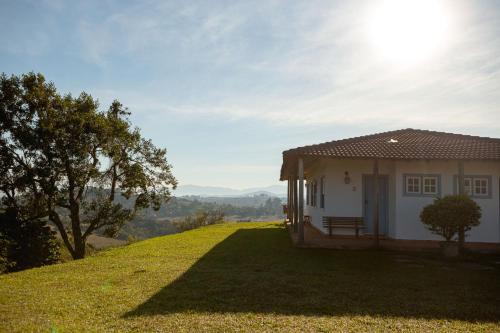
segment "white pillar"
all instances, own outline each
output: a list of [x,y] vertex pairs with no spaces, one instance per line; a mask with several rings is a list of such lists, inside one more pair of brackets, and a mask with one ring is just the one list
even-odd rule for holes
[[298,169],[299,185],[298,194],[299,198],[298,203],[298,229],[299,233],[298,238],[298,243],[303,245],[304,241],[304,212],[303,214],[304,206],[304,192],[303,194],[304,186],[304,174],[303,159],[299,157],[298,164]]
[[299,217],[298,210],[298,194],[297,179],[295,175],[293,178],[293,204],[294,208],[293,213],[293,232],[298,232],[298,215]]
[[462,161],[459,161],[458,164],[458,193],[461,194],[465,194],[464,172],[464,165]]
[[373,174],[374,198],[373,220],[374,224],[374,236],[375,246],[378,247],[379,245],[379,171],[378,160],[374,160],[373,170]]
[[[458,164],[458,193],[461,195],[465,194],[465,190],[464,171],[464,165],[463,161],[459,161]],[[463,246],[465,241],[465,231],[463,227],[458,230],[458,236],[459,248],[462,253]]]
[[291,181],[289,177],[287,180],[287,206],[286,219],[288,223],[290,220],[290,216],[291,216],[290,212],[291,204]]

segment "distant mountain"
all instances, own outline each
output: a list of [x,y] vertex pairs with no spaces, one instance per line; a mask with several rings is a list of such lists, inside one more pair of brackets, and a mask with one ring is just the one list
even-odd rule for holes
[[243,189],[242,190],[229,188],[225,187],[207,186],[191,185],[180,185],[174,192],[175,195],[179,197],[182,196],[226,196],[224,197],[250,196],[264,194],[271,196],[275,196],[282,197],[286,195],[286,187],[282,185],[273,185],[265,187],[259,187]]
[[278,197],[282,197],[286,195],[284,194],[277,193],[261,190],[253,192],[246,192],[241,196],[248,197],[259,196]]
[[245,195],[249,195],[268,194],[268,195],[273,194],[281,197],[286,196],[287,190],[286,186],[284,185],[272,185],[270,186],[264,187],[250,188],[242,190],[243,191]]

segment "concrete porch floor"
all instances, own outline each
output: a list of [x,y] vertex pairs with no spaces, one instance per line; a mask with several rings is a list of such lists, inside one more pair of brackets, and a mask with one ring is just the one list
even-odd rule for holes
[[[364,235],[357,238],[353,236],[336,235],[330,236],[321,232],[309,223],[304,223],[304,243],[301,247],[331,248],[336,249],[368,249],[374,247],[374,241],[373,237]],[[388,250],[409,251],[439,251],[440,247],[440,241],[412,240],[399,240],[381,237],[379,240],[379,248]],[[482,243],[466,242],[465,247],[474,251],[500,253],[500,244],[490,243]],[[297,246],[298,237],[298,233],[294,233],[289,222],[285,222],[293,243]]]

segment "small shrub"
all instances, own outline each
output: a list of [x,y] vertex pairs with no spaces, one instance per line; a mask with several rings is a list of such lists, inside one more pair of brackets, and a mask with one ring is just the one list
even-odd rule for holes
[[193,215],[187,216],[181,220],[172,222],[179,232],[185,231],[197,228],[204,226],[222,223],[224,222],[224,213],[218,209],[213,211],[200,211]]
[[129,235],[127,238],[127,245],[129,245],[137,242],[141,240],[137,237],[132,235]]
[[479,225],[481,216],[481,209],[476,202],[466,195],[451,195],[435,199],[433,203],[423,208],[420,217],[421,220],[430,231],[445,238],[449,243],[463,226],[466,232],[473,227]]
[[2,235],[0,235],[0,274],[4,273],[12,269],[13,266],[15,266],[15,263],[9,261],[8,253],[11,246],[11,242],[9,239]]

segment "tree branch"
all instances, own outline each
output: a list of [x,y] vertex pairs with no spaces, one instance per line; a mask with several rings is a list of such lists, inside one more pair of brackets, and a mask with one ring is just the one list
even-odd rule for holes
[[65,244],[73,257],[75,254],[75,250],[70,241],[68,235],[60,218],[57,212],[56,212],[52,210],[52,211],[49,212],[49,219],[56,225]]

